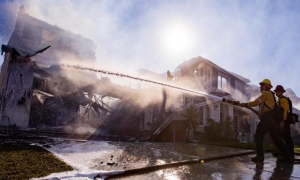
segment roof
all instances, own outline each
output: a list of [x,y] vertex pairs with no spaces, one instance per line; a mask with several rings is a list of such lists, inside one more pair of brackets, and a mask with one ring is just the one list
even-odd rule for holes
[[228,74],[235,77],[245,83],[249,83],[250,81],[250,80],[234,73],[226,70],[217,65],[211,61],[200,56],[199,57],[193,58],[178,65],[177,68],[181,68],[185,66],[193,67],[194,66],[200,63],[202,63],[202,62],[207,64],[213,67],[226,74]]

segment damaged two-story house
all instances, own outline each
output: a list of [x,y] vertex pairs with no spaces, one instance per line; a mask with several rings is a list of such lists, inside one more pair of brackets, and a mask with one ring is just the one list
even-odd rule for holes
[[[259,91],[255,90],[248,84],[251,81],[234,73],[227,71],[210,61],[201,57],[196,57],[179,65],[173,73],[174,76],[172,84],[189,89],[193,90],[197,93],[190,93],[182,91],[182,94],[176,97],[169,97],[169,104],[173,105],[178,113],[175,115],[168,117],[153,130],[152,138],[163,141],[169,140],[176,140],[181,141],[185,139],[186,130],[184,125],[185,123],[181,116],[185,108],[193,104],[198,108],[199,108],[200,116],[197,121],[197,128],[193,130],[199,133],[204,133],[206,128],[208,125],[208,119],[211,119],[217,122],[221,123],[229,118],[233,121],[232,126],[234,133],[232,136],[227,138],[237,139],[239,135],[254,133],[258,118],[255,114],[248,110],[222,101],[222,98],[233,100],[246,101],[250,100],[252,94],[247,92],[252,90],[259,93]],[[244,127],[244,123],[249,126],[247,130]],[[151,117],[147,118],[151,121]]]
[[[257,115],[248,109],[233,105],[229,103],[223,102],[223,98],[230,100],[244,102],[248,102],[253,100],[259,96],[260,90],[257,85],[251,85],[249,80],[232,72],[227,71],[214,63],[202,57],[197,57],[179,64],[173,73],[174,76],[172,84],[178,86],[183,87],[181,93],[175,96],[169,93],[167,101],[173,108],[173,113],[168,115],[160,122],[152,128],[152,139],[160,141],[181,141],[186,140],[186,121],[182,116],[186,108],[192,105],[196,106],[198,108],[200,115],[197,120],[197,126],[193,131],[203,137],[203,135],[209,125],[208,120],[212,120],[218,123],[222,123],[228,120],[232,121],[230,129],[234,130],[231,137],[224,137],[222,138],[236,139],[243,141],[253,141],[255,132],[259,119]],[[296,105],[299,101],[299,98],[289,89],[287,89],[286,95],[292,98],[292,100]],[[148,115],[144,120],[153,123],[153,118],[155,113],[155,109],[149,109]],[[295,126],[291,126],[292,134],[294,137],[299,135],[296,124]],[[294,105],[293,110],[294,113],[299,114],[299,110]],[[189,93],[189,90],[193,90],[195,93]],[[183,91],[185,87],[187,91]],[[254,109],[258,110],[256,106]]]
[[[142,121],[144,112],[142,107],[147,106],[147,103],[152,101],[156,93],[148,93],[148,90],[134,89],[112,83],[108,77],[97,78],[97,74],[101,71],[94,69],[96,63],[95,52],[96,45],[91,40],[40,20],[27,14],[24,7],[22,5],[19,10],[15,27],[7,45],[2,45],[1,49],[4,60],[1,69],[0,79],[1,101],[1,112],[0,127],[5,126],[15,126],[22,129],[57,130],[71,129],[73,134],[75,128],[82,130],[85,125],[94,125],[89,130],[89,134],[99,135],[108,133],[112,134],[116,132],[125,137],[125,134],[134,135],[139,131],[139,122]],[[119,73],[109,73],[110,75],[122,77]],[[102,74],[108,74],[108,71],[103,70]],[[103,129],[97,127],[103,124]],[[141,107],[140,103],[144,103]]]

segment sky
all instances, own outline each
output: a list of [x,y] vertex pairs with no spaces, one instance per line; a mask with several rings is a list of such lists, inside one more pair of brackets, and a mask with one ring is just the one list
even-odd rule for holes
[[17,13],[20,6],[24,5],[28,14],[42,20],[93,40],[97,46],[96,53],[97,62],[102,69],[130,74],[140,68],[164,74],[167,70],[174,71],[179,64],[196,57],[200,56],[213,62],[222,68],[240,75],[250,80],[250,84],[258,85],[263,79],[267,78],[271,80],[273,86],[280,84],[287,88],[293,89],[297,96],[300,96],[300,86],[298,82],[300,62],[298,58],[300,54],[300,1],[296,0],[283,1],[279,0],[188,0],[184,1],[178,0],[88,0],[83,1],[77,0],[39,0],[0,0],[0,44],[7,44],[14,28]]

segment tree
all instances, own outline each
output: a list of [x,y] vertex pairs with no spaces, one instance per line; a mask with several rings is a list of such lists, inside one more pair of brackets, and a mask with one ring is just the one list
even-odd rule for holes
[[221,138],[221,125],[220,123],[213,120],[214,119],[209,118],[208,120],[207,118],[207,125],[205,129],[204,136],[205,137],[205,141],[219,141]]
[[229,116],[227,116],[225,120],[224,122],[223,120],[222,127],[223,136],[225,139],[229,139],[234,137],[234,133],[233,124],[232,118]]
[[197,126],[197,120],[200,116],[200,112],[198,108],[196,106],[192,105],[188,107],[187,107],[182,115],[182,117],[183,117],[185,121],[186,135],[186,139],[187,143],[189,141],[189,137],[188,137],[191,130],[196,130]]
[[206,141],[222,141],[225,139],[230,139],[234,137],[234,131],[232,118],[229,115],[222,123],[218,122],[217,122],[212,119],[211,118],[207,119],[207,125],[205,129],[204,136]]

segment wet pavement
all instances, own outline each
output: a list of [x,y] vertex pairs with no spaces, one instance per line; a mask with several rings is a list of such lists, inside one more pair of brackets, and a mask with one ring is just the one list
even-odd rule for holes
[[[251,157],[255,156],[255,152],[251,150],[214,146],[197,143],[170,143],[148,142],[127,142],[105,141],[86,141],[66,139],[45,139],[43,140],[39,139],[35,142],[32,140],[29,141],[40,145],[55,153],[58,157],[77,169],[79,173],[83,169],[89,169],[98,172],[102,172],[106,171],[115,172],[126,172],[120,175],[106,177],[102,176],[96,179],[153,180],[196,180],[200,179],[207,180],[233,180],[270,179],[287,180],[300,179],[300,164],[295,164],[280,162],[276,162],[276,158],[270,153],[265,153],[265,161],[262,163],[255,163],[250,161]],[[208,161],[199,162],[198,159],[205,159]],[[78,164],[83,167],[74,167]],[[167,165],[173,163],[172,167]],[[300,155],[295,157],[300,159]],[[175,164],[179,162],[183,162],[180,164]]]
[[164,180],[172,180],[215,179],[217,180],[222,179],[229,180],[238,179],[242,180],[261,179],[300,179],[300,164],[293,164],[280,162],[276,162],[276,158],[270,153],[265,153],[265,161],[262,163],[252,163],[249,158],[254,157],[255,153],[251,154],[252,151],[234,148],[229,148],[198,144],[176,143],[136,143],[112,142],[111,143],[117,146],[123,147],[123,150],[117,151],[105,157],[100,158],[101,163],[95,168],[101,170],[125,170],[144,167],[153,166],[166,163],[182,162],[183,161],[187,162],[196,158],[220,157],[224,157],[227,155],[231,155],[249,152],[249,155],[238,156],[222,159],[218,159],[202,163],[198,163],[176,166],[169,168],[159,168],[159,170],[144,172],[143,171],[131,173],[125,176],[125,175],[106,178],[107,179],[127,179],[140,180],[138,179],[155,180],[159,179]]

